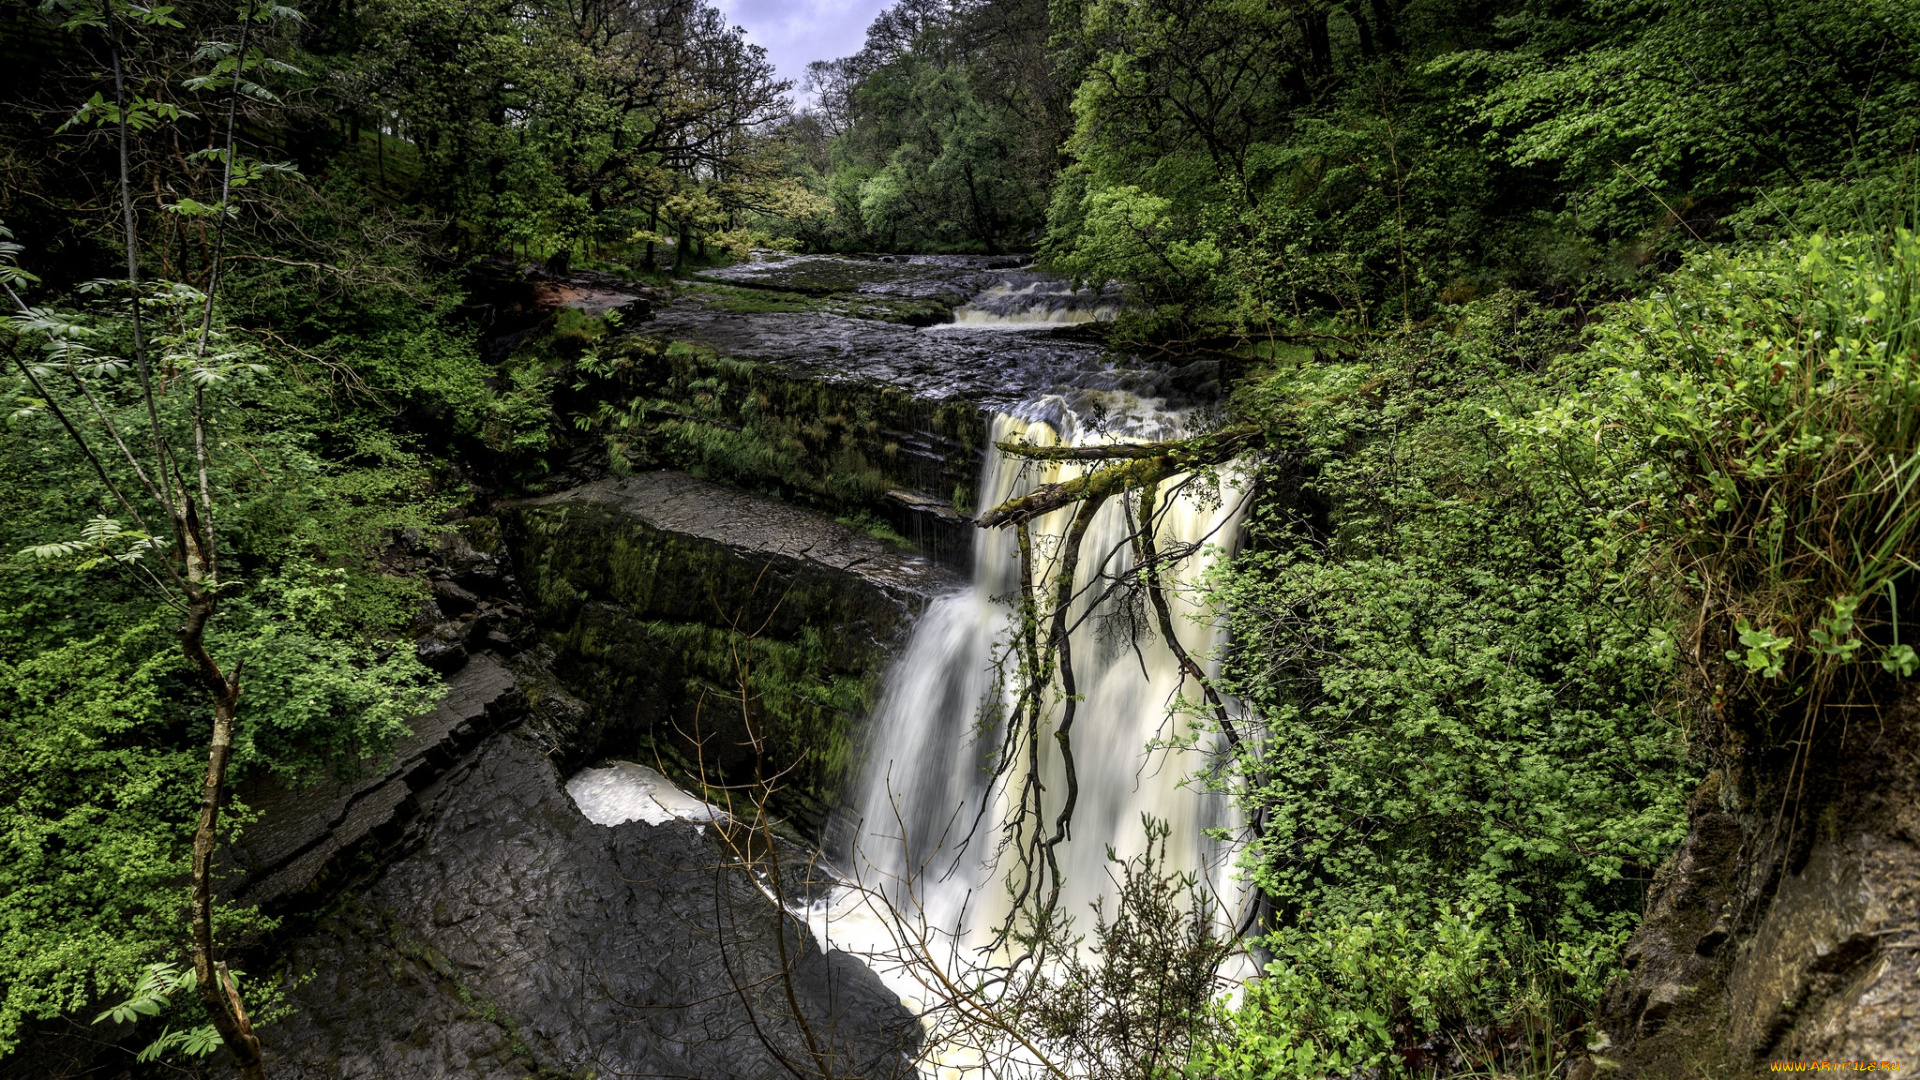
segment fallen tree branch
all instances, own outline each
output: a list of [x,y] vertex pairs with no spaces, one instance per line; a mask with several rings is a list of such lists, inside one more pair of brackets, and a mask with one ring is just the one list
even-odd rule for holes
[[1027,494],[1005,502],[981,515],[975,523],[978,528],[994,528],[1009,524],[1023,524],[1049,512],[1084,500],[1103,500],[1130,489],[1155,484],[1175,474],[1224,463],[1244,453],[1262,437],[1259,429],[1241,426],[1189,439],[1147,444],[1116,444],[1086,447],[1040,447],[1008,443],[998,444],[1004,452],[1038,460],[1105,461],[1111,463],[1071,480],[1042,486]]

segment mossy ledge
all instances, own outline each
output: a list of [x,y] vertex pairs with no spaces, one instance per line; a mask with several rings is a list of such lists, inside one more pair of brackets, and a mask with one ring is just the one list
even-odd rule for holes
[[500,521],[557,675],[592,709],[602,755],[658,762],[684,780],[732,784],[753,780],[755,770],[783,777],[774,807],[804,834],[816,833],[839,798],[855,761],[862,720],[876,696],[885,663],[929,599],[960,584],[938,565],[808,511],[680,473],[645,473],[501,507]]
[[867,512],[934,556],[963,566],[970,556],[972,536],[964,517],[974,506],[980,456],[986,447],[986,413],[980,405],[960,398],[932,399],[883,382],[858,379],[832,380],[774,363],[734,359],[698,345],[630,335],[603,348],[568,406],[577,426],[603,435],[615,470],[661,464],[845,516],[850,510]]

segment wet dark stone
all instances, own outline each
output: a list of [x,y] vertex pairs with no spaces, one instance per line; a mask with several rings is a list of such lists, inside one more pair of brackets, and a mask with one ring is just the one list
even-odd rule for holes
[[478,598],[471,592],[449,580],[437,580],[432,583],[431,590],[440,609],[447,614],[457,616],[473,611],[478,605]]
[[228,878],[223,892],[243,903],[281,908],[301,893],[311,894],[327,883],[328,872],[360,854],[377,855],[391,850],[408,823],[423,813],[414,793],[432,785],[490,733],[528,717],[526,675],[516,673],[494,657],[481,655],[448,680],[445,692],[435,709],[415,722],[414,732],[396,746],[388,761],[354,779],[326,778],[308,785],[290,785],[266,773],[247,777],[236,786],[235,797],[262,817],[222,854],[236,875]]
[[575,809],[552,762],[522,737],[499,734],[483,745],[471,761],[421,793],[425,823],[409,854],[287,950],[294,1015],[262,1032],[272,1075],[290,1080],[452,1077],[515,1080],[529,1076],[773,1077],[787,1074],[777,1058],[811,1062],[804,1034],[785,1001],[789,985],[834,1076],[908,1076],[919,1025],[872,973],[845,953],[822,954],[806,928],[773,908],[708,830],[687,823],[594,825]]
[[934,299],[957,305],[991,285],[996,279],[988,266],[953,262],[904,261],[823,256],[772,254],[726,267],[700,270],[697,279],[818,296],[853,293],[898,299]]
[[1060,339],[1043,327],[1035,332],[934,327],[925,329],[819,313],[730,314],[697,304],[677,302],[646,325],[645,334],[701,345],[733,358],[782,365],[797,376],[825,383],[866,382],[885,384],[930,401],[963,400],[984,410],[1009,409],[1051,389],[1069,387],[1134,390],[1151,397],[1166,386],[1165,374],[1151,369],[1128,369],[1110,364],[1098,344]]
[[[450,635],[442,637],[437,629],[435,635],[421,638],[416,644],[417,656],[427,667],[441,674],[449,674],[458,670],[467,663],[468,655],[463,639]],[[457,627],[452,623],[445,623],[444,627]]]

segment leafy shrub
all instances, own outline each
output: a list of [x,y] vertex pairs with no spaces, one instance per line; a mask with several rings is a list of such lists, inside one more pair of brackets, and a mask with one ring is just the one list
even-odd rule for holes
[[179,657],[163,624],[144,621],[0,665],[0,789],[8,794],[0,809],[0,1052],[13,1048],[25,1020],[84,1007],[99,989],[118,984],[153,956],[170,954],[183,933],[184,887],[204,750],[172,735],[192,718],[169,693]]
[[[0,1052],[13,1047],[26,1021],[80,1009],[134,985],[149,964],[177,959],[185,947],[189,844],[207,763],[207,705],[189,676],[175,631],[179,614],[142,587],[136,567],[105,559],[68,538],[105,533],[117,508],[87,461],[43,410],[16,411],[0,440],[0,510],[0,622],[0,876]],[[409,647],[392,641],[426,591],[420,581],[383,574],[376,558],[399,529],[428,529],[448,505],[406,437],[369,419],[364,385],[326,394],[287,363],[276,373],[239,375],[208,400],[217,436],[211,481],[219,492],[226,590],[207,639],[243,673],[232,768],[271,771],[298,783],[330,767],[347,773],[384,753],[437,694],[435,680]],[[228,942],[267,924],[248,909],[217,911],[217,935]],[[115,424],[138,431],[140,399],[103,380]],[[247,822],[246,808],[235,803],[221,817],[229,834]],[[177,422],[178,396],[161,399],[162,424]]]
[[1036,1032],[1080,1075],[1095,1080],[1172,1077],[1208,1039],[1218,1021],[1212,1004],[1222,988],[1216,970],[1233,949],[1233,939],[1220,931],[1213,904],[1195,874],[1171,873],[1165,865],[1169,825],[1143,814],[1146,846],[1142,854],[1123,860],[1108,849],[1114,903],[1096,902],[1092,948],[1096,961],[1068,950],[1033,1001],[1031,1018]]
[[[1233,631],[1222,682],[1256,714],[1257,747],[1237,763],[1244,810],[1262,825],[1242,864],[1276,906],[1272,945],[1282,964],[1253,1006],[1283,1023],[1297,1076],[1381,1061],[1396,1024],[1494,1023],[1516,1008],[1542,957],[1570,949],[1603,970],[1635,920],[1644,882],[1684,828],[1685,742],[1655,709],[1666,678],[1627,554],[1588,517],[1564,512],[1557,475],[1513,459],[1489,410],[1556,393],[1549,357],[1574,345],[1573,333],[1554,316],[1504,296],[1459,310],[1447,331],[1400,334],[1343,363],[1307,366],[1263,379],[1243,394],[1238,407],[1269,424],[1283,455],[1265,476],[1269,498],[1250,516],[1251,546],[1207,586]],[[1473,912],[1474,934],[1449,943],[1434,935]],[[1363,938],[1371,968],[1339,969]],[[1441,960],[1468,965],[1435,984]],[[1600,980],[1578,982],[1590,1005]]]
[[1541,463],[1572,495],[1568,509],[1600,524],[1623,554],[1645,546],[1647,567],[1670,602],[1667,646],[1707,685],[1772,706],[1825,690],[1862,660],[1904,677],[1920,666],[1910,642],[1901,640],[1899,594],[1919,543],[1920,500],[1910,499],[1920,465],[1920,238],[1904,228],[1889,235],[1815,235],[1735,255],[1702,255],[1653,295],[1618,308],[1602,325],[1580,367],[1586,374],[1580,392],[1535,411],[1502,415],[1503,428],[1517,438],[1517,460]]

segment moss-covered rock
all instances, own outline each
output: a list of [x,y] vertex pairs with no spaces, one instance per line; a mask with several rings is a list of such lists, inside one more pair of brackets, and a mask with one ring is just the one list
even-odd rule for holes
[[805,831],[816,829],[839,799],[854,753],[862,719],[878,688],[882,667],[929,598],[959,583],[937,564],[805,510],[677,473],[647,473],[506,506],[499,515],[524,588],[563,682],[599,715],[601,754],[657,761],[688,782],[739,783],[781,776],[775,806]]
[[832,510],[836,517],[863,510],[930,551],[964,562],[972,538],[958,515],[972,509],[987,425],[982,407],[962,398],[928,397],[880,380],[822,380],[817,374],[780,364],[730,358],[701,345],[630,336],[603,349],[573,407],[582,425],[604,436],[617,470],[666,463],[694,474]]

